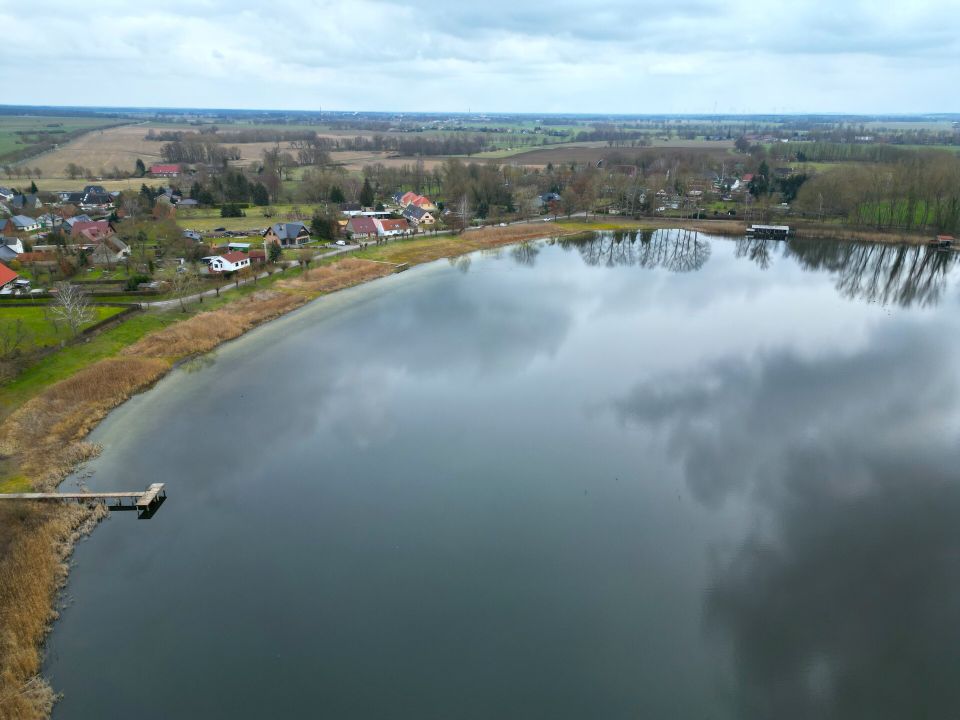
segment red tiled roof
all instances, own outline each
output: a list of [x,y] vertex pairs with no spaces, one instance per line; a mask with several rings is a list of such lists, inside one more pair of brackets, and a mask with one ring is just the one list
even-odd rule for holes
[[239,251],[234,251],[222,255],[223,259],[224,259],[232,264],[235,264],[249,257],[247,254]]
[[347,227],[350,232],[357,234],[377,234],[377,226],[372,217],[355,217],[348,221]]
[[17,273],[2,263],[0,263],[0,287],[4,286],[16,279],[18,277],[18,273]]
[[399,229],[402,230],[408,230],[409,226],[406,220],[402,219],[397,220],[385,219],[380,221],[380,223],[384,231],[390,231]]
[[105,220],[100,221],[81,221],[73,223],[70,229],[70,235],[76,235],[82,233],[89,237],[93,238],[112,233],[109,222]]
[[180,164],[157,164],[151,166],[149,170],[150,174],[163,173],[172,173],[174,172],[179,173],[181,168]]

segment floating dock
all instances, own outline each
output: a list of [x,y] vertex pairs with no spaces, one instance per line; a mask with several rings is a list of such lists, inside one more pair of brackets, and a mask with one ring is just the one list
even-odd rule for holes
[[790,227],[785,225],[760,225],[754,224],[747,228],[746,233],[755,237],[762,238],[785,239],[789,237],[790,233]]
[[165,483],[153,483],[143,491],[123,492],[83,492],[51,493],[14,493],[0,494],[0,500],[67,501],[85,502],[92,501],[99,501],[106,502],[111,509],[118,509],[137,510],[141,517],[150,517],[163,502],[166,498]]

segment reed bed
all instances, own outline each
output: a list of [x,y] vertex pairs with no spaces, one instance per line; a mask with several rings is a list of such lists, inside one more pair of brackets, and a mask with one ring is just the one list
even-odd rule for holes
[[294,278],[278,281],[277,288],[311,294],[332,292],[392,274],[396,269],[395,265],[354,258],[346,258],[332,264],[314,268]]
[[11,720],[32,720],[49,716],[56,698],[54,691],[39,674],[42,662],[41,643],[58,614],[51,600],[66,581],[69,556],[77,539],[92,528],[106,510],[101,504],[91,507],[70,504],[42,505],[35,503],[6,503],[0,509],[0,543],[7,544],[0,552],[0,680],[0,717]]
[[122,355],[146,358],[170,358],[177,359],[207,352],[224,342],[238,337],[253,327],[288,312],[304,303],[305,299],[291,294],[265,290],[250,295],[219,309],[203,313],[146,336],[123,351]]

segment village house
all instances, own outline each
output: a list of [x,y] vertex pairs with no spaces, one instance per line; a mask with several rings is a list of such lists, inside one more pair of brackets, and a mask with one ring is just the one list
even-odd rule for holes
[[60,227],[63,223],[63,218],[57,215],[51,213],[47,213],[36,218],[43,230],[48,231]]
[[3,292],[15,282],[19,276],[16,272],[1,262],[0,263],[0,291],[4,294],[9,294],[9,291]]
[[418,228],[421,225],[433,225],[436,221],[431,212],[412,204],[407,206],[403,212],[403,216],[411,223]]
[[377,225],[379,237],[389,237],[406,234],[411,230],[406,219],[385,219],[375,218],[374,221]]
[[208,273],[215,274],[236,272],[245,268],[250,267],[251,261],[248,255],[238,251],[226,253],[222,255],[215,255],[202,258],[202,262],[206,264]]
[[346,229],[346,233],[352,239],[364,239],[375,238],[379,234],[376,221],[372,218],[368,217],[359,216],[353,217],[347,222]]
[[10,207],[15,212],[21,212],[25,210],[35,210],[40,209],[43,205],[39,195],[33,194],[27,195],[15,195],[10,201]]
[[421,208],[430,212],[436,212],[438,208],[430,199],[426,197],[413,192],[408,192],[399,197],[399,204],[403,209],[411,205]]
[[310,233],[306,226],[303,222],[297,221],[286,223],[275,223],[264,232],[263,237],[268,242],[276,242],[283,247],[298,246],[306,243],[310,241]]
[[101,195],[89,194],[85,194],[78,207],[85,212],[106,213],[114,207],[115,203],[115,197],[111,194]]
[[338,210],[343,214],[349,217],[360,215],[364,208],[358,203],[341,203]]
[[93,248],[88,250],[88,258],[93,265],[110,265],[121,262],[130,256],[131,252],[129,246],[118,237],[114,235],[102,239],[91,246],[84,245],[87,248]]
[[40,224],[36,219],[23,215],[16,215],[6,221],[0,221],[0,232],[28,233],[38,231],[42,228]]
[[181,166],[178,164],[153,164],[149,169],[149,174],[154,177],[178,177],[181,173]]
[[64,232],[69,235],[71,232],[73,225],[77,223],[87,222],[91,222],[92,218],[85,214],[81,214],[66,218],[63,220]]
[[0,236],[0,261],[5,262],[9,262],[17,258],[20,254],[24,252],[24,247],[21,239],[14,237],[4,237]]
[[64,222],[64,232],[72,239],[79,241],[97,242],[102,239],[113,235],[114,231],[107,220],[94,221],[89,220],[85,221]]
[[5,187],[0,187],[0,200],[7,202],[11,200],[16,194],[12,189]]

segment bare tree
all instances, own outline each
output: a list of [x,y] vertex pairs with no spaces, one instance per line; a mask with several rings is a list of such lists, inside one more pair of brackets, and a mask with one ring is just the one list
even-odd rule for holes
[[463,194],[456,202],[453,212],[453,216],[451,224],[457,232],[463,232],[470,222],[471,209],[467,195]]
[[200,289],[200,283],[198,275],[190,268],[184,268],[185,272],[176,272],[171,281],[171,295],[175,298],[179,300],[181,309],[184,313],[187,310],[186,305],[187,298],[198,293]]
[[313,260],[314,250],[306,248],[299,252],[298,256],[298,260],[303,269],[303,273],[304,279],[307,279],[310,264]]
[[77,336],[84,325],[92,321],[94,314],[89,304],[89,297],[79,286],[64,282],[57,282],[54,287],[56,295],[50,309],[51,316],[56,320],[63,321],[70,329],[73,336]]

